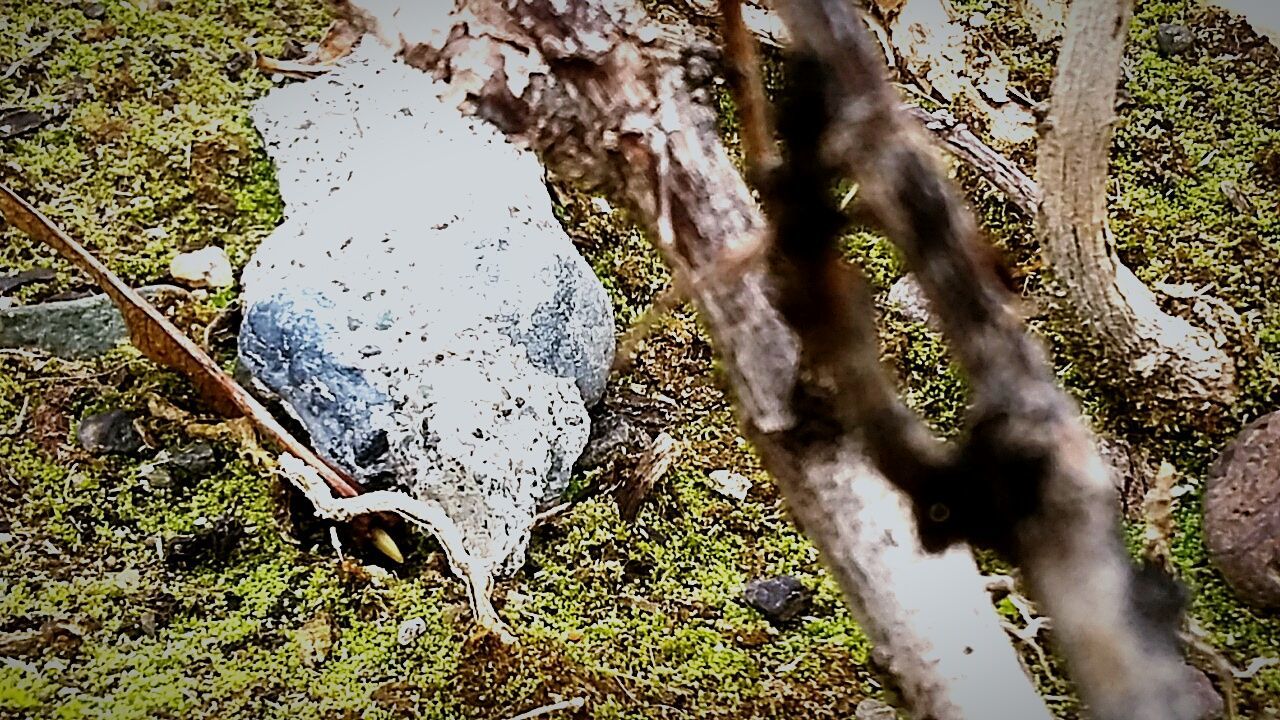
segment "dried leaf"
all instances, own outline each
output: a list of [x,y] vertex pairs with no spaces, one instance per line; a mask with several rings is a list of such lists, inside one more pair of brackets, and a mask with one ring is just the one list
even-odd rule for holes
[[1264,669],[1280,665],[1280,658],[1259,656],[1251,659],[1245,669],[1232,672],[1234,678],[1247,680],[1251,679]]
[[667,471],[678,454],[679,446],[669,434],[662,432],[654,440],[640,461],[633,475],[619,487],[616,493],[620,517],[629,521],[635,518],[643,502],[653,487]]
[[12,225],[49,246],[89,275],[118,306],[129,330],[132,343],[147,357],[160,364],[181,372],[189,378],[204,398],[226,417],[246,416],[258,430],[291,454],[302,459],[339,495],[350,497],[360,493],[355,483],[334,469],[308,448],[297,440],[253,397],[220,368],[216,363],[146,300],[127,285],[101,262],[5,185],[0,184],[0,214]]
[[299,79],[309,79],[329,71],[334,63],[349,54],[354,46],[363,35],[363,31],[350,21],[339,19],[332,23],[314,52],[297,60],[289,60],[273,58],[258,53],[256,57],[257,67],[262,71]]
[[358,27],[353,23],[345,19],[338,19],[330,25],[314,56],[317,63],[324,64],[332,64],[348,54],[363,35],[363,29]]
[[295,635],[302,664],[307,667],[315,667],[323,663],[328,657],[331,651],[335,640],[335,636],[332,619],[326,613],[319,613],[302,625]]

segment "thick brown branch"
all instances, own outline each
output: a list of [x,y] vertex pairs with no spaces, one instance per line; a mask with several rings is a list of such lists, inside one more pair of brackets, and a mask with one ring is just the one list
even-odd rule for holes
[[[1189,718],[1190,699],[1180,681],[1180,663],[1168,614],[1153,618],[1143,611],[1158,597],[1133,569],[1120,539],[1114,500],[1105,470],[1077,417],[1077,410],[1060,390],[1040,348],[1027,337],[993,269],[990,253],[978,240],[974,222],[955,190],[942,177],[915,126],[905,118],[889,85],[876,46],[859,23],[851,5],[841,0],[779,0],[778,5],[798,51],[818,59],[828,82],[828,100],[837,121],[825,138],[826,153],[860,184],[860,196],[901,249],[925,289],[973,389],[973,408],[967,437],[950,486],[937,489],[945,512],[934,514],[940,532],[974,540],[1009,540],[1040,602],[1054,619],[1057,636],[1073,667],[1074,676],[1097,718]],[[983,539],[982,522],[1010,524]],[[892,478],[894,467],[880,466]]]
[[[403,43],[408,61],[449,79],[465,106],[502,127],[515,139],[536,148],[557,173],[609,188],[631,205],[671,264],[687,278],[737,394],[744,426],[785,495],[794,518],[819,548],[863,626],[886,659],[916,717],[944,720],[1012,716],[1034,720],[1049,718],[992,613],[969,553],[958,547],[936,556],[923,552],[905,501],[866,460],[848,414],[855,406],[839,401],[856,388],[867,390],[867,407],[878,406],[903,425],[895,433],[909,437],[920,422],[906,412],[878,369],[867,298],[847,295],[838,277],[830,286],[851,311],[831,315],[846,324],[798,328],[796,313],[782,310],[788,280],[756,264],[724,273],[725,261],[758,244],[767,231],[748,190],[719,143],[709,109],[692,101],[677,56],[649,39],[636,6],[625,3],[469,0],[441,27],[435,21],[416,26],[387,7],[369,16],[380,35]],[[848,363],[814,363],[809,358],[839,355],[818,345],[831,337],[858,354]],[[926,434],[915,439],[924,447],[935,445]]]

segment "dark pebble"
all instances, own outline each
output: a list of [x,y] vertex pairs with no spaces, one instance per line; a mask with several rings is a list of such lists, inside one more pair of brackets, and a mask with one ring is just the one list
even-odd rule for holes
[[117,409],[84,417],[77,431],[77,439],[84,449],[95,454],[130,454],[142,450],[144,443],[134,424],[134,415],[128,411]]
[[171,468],[189,476],[207,474],[218,466],[218,458],[216,450],[212,444],[202,441],[198,441],[171,451],[167,465]]
[[229,560],[244,536],[244,526],[233,517],[224,516],[212,524],[193,533],[174,536],[164,542],[164,562],[172,568],[191,569],[199,566],[221,564]]
[[0,110],[0,139],[6,139],[22,135],[38,128],[50,120],[50,116],[34,111],[19,109]]
[[778,577],[757,579],[748,583],[743,593],[743,600],[749,606],[759,611],[768,620],[775,623],[783,623],[793,620],[809,609],[811,593],[795,576],[783,575]]
[[1182,54],[1194,47],[1195,38],[1191,30],[1186,25],[1163,23],[1158,26],[1157,33],[1157,44],[1161,52],[1167,56]]
[[56,272],[49,268],[37,268],[7,275],[0,276],[0,294],[5,294],[29,284],[46,283],[56,280]]
[[82,6],[82,12],[85,17],[92,20],[99,20],[106,16],[106,7],[101,3],[89,3]]

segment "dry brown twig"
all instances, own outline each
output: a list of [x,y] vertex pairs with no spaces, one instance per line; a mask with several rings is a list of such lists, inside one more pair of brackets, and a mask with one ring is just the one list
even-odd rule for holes
[[[8,187],[0,183],[0,214],[10,223],[34,239],[48,245],[91,277],[118,306],[128,328],[132,345],[154,362],[176,370],[187,376],[205,400],[226,417],[246,417],[260,433],[286,452],[303,460],[335,492],[344,497],[354,497],[361,491],[355,481],[336,470],[305,445],[292,436],[265,408],[152,305],[107,268],[104,264]],[[393,549],[395,545],[383,529],[373,529],[374,541],[380,548]],[[393,558],[400,553],[395,548]]]

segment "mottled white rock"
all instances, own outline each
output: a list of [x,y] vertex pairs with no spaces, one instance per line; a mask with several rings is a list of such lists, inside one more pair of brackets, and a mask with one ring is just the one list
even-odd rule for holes
[[710,473],[709,478],[712,482],[715,490],[722,495],[740,501],[745,500],[751,487],[751,480],[744,475],[725,469],[720,469]]
[[534,515],[561,494],[590,431],[585,406],[600,399],[614,350],[614,316],[605,291],[555,219],[538,160],[506,142],[497,130],[438,100],[442,85],[397,61],[376,43],[365,42],[339,68],[317,79],[276,89],[254,108],[253,118],[275,163],[288,218],[256,252],[243,272],[245,315],[240,338],[240,358],[257,382],[279,398],[309,431],[316,449],[372,487],[398,487],[441,504],[463,532],[468,552],[501,573],[522,564]]
[[904,275],[891,286],[887,296],[887,304],[908,320],[928,325],[936,329],[937,324],[930,307],[928,299],[913,275]]
[[172,278],[194,288],[218,288],[231,286],[234,282],[233,270],[229,259],[224,249],[217,246],[208,246],[195,251],[176,254],[170,263],[169,271]]

